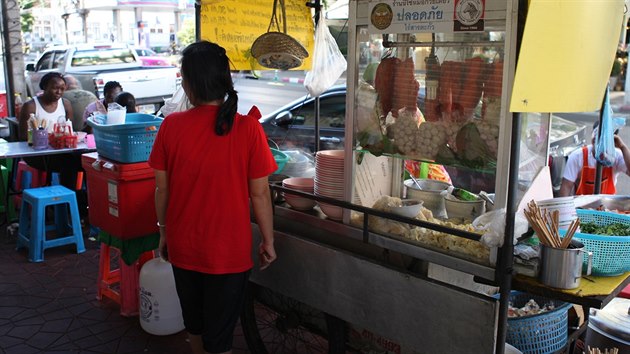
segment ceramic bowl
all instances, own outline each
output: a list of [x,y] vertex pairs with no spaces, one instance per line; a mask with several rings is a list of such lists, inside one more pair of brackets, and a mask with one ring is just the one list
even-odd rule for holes
[[421,210],[423,205],[423,201],[414,199],[403,199],[401,207],[391,207],[390,211],[395,214],[406,217],[411,218],[415,218],[419,214]]

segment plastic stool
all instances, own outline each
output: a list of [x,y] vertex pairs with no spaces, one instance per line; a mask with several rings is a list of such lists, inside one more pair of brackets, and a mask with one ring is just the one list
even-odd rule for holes
[[[107,297],[120,305],[120,314],[127,317],[139,315],[139,271],[143,264],[155,257],[153,251],[148,251],[141,254],[140,258],[131,265],[127,265],[120,256],[120,250],[105,243],[101,243],[100,248],[99,269],[97,281],[97,299],[101,301],[103,297]],[[111,258],[112,254],[111,250],[114,250],[118,255],[119,268],[111,269]]]
[[[24,161],[20,161],[18,165],[14,184],[16,192],[20,192],[25,189],[31,188],[35,188],[45,186],[46,182],[47,175],[45,171],[41,171],[35,168],[30,166]],[[14,203],[15,207],[20,208],[22,200],[21,194],[14,196]]]
[[[29,261],[34,262],[40,262],[44,260],[43,253],[45,249],[70,244],[76,244],[77,253],[85,252],[79,214],[75,192],[61,186],[50,186],[37,188],[23,190],[23,205],[20,211],[18,236],[17,241],[17,249],[24,247],[29,247]],[[55,223],[51,225],[45,225],[46,206],[53,206]],[[46,232],[56,229],[58,237],[50,240],[46,240]],[[68,223],[68,207],[70,211],[70,223]]]
[[[77,177],[75,186],[75,190],[82,190],[83,188],[83,174],[82,170],[77,172]],[[53,172],[51,176],[51,185],[60,185],[60,177],[59,173],[55,172]]]

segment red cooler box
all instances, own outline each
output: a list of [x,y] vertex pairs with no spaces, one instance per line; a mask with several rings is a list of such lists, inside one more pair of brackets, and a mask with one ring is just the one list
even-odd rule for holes
[[116,162],[100,157],[97,152],[82,155],[82,163],[87,175],[89,214],[90,223],[108,233],[120,239],[128,239],[147,235],[158,232],[156,212],[154,206],[155,178],[153,169],[145,162],[127,164]]

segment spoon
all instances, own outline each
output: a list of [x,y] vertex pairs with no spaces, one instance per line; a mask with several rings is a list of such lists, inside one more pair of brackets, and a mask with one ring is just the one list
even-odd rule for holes
[[413,175],[410,171],[407,170],[407,173],[408,171],[410,177],[419,190],[423,190],[423,189],[418,181]]

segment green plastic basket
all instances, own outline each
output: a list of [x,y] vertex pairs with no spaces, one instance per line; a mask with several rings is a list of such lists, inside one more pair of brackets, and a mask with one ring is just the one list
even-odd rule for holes
[[278,166],[278,169],[273,174],[277,174],[281,173],[289,159],[289,156],[283,152],[277,149],[271,148],[274,158]]

